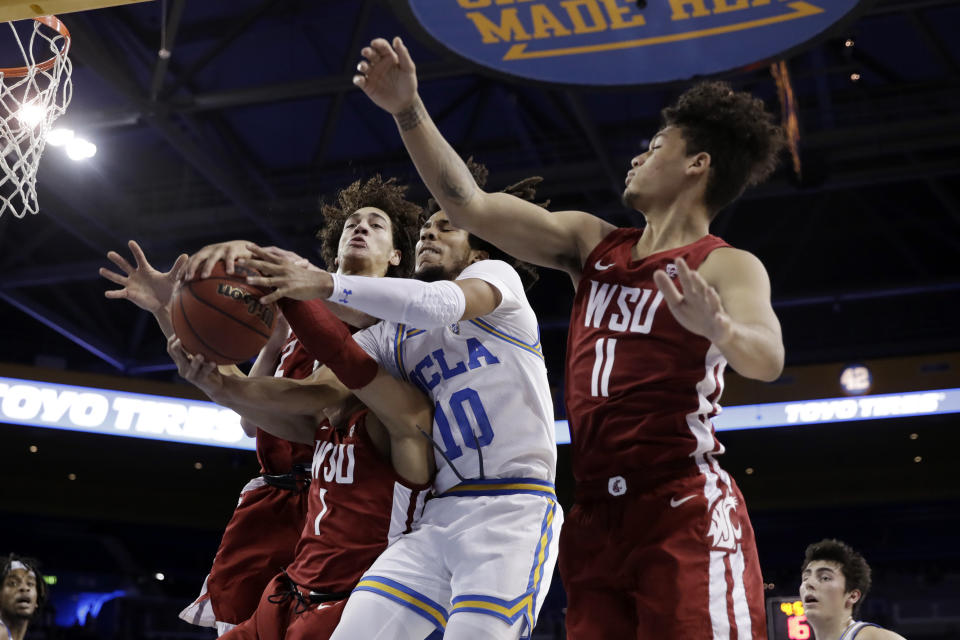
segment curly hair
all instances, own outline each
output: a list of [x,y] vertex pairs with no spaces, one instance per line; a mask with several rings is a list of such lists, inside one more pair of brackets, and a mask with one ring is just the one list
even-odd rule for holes
[[852,615],[856,618],[863,602],[871,586],[871,569],[862,555],[840,540],[834,539],[825,539],[819,542],[811,544],[806,548],[804,560],[801,569],[801,574],[811,562],[818,560],[833,562],[839,564],[845,579],[845,594],[855,589],[860,591],[861,597],[853,606]]
[[[539,279],[539,274],[536,266],[513,257],[490,243],[471,233],[468,237],[468,242],[471,249],[486,252],[490,259],[505,261],[513,267],[521,278],[525,291],[529,290]],[[540,176],[531,176],[503,189],[502,192],[533,203],[536,196],[536,186],[544,180]],[[471,155],[466,161],[467,167],[479,187],[483,189],[486,185],[489,174],[487,167],[481,163],[475,161]],[[431,197],[427,203],[426,214],[427,218],[441,209],[439,203]],[[549,199],[541,203],[534,203],[546,209],[549,204]]]
[[400,251],[401,260],[399,265],[389,267],[386,275],[393,277],[410,277],[414,271],[415,250],[423,209],[405,198],[408,186],[399,184],[395,178],[384,179],[378,174],[367,180],[358,180],[336,194],[336,204],[328,204],[321,201],[321,213],[325,222],[316,236],[321,242],[321,255],[328,268],[333,269],[338,252],[340,239],[346,219],[360,208],[375,207],[386,213],[391,223],[394,248]]
[[38,612],[46,600],[47,594],[47,586],[39,569],[40,563],[36,559],[20,556],[11,552],[3,562],[2,573],[0,576],[0,584],[5,583],[8,575],[13,569],[13,563],[18,562],[24,565],[36,575],[37,608]]
[[706,151],[711,157],[711,171],[708,179],[705,198],[708,209],[714,214],[738,198],[748,186],[759,184],[769,176],[776,167],[779,153],[786,143],[782,129],[774,123],[772,115],[766,111],[763,102],[749,93],[734,91],[728,83],[713,81],[699,83],[682,94],[675,103],[661,111],[663,125],[680,127],[686,144],[687,156]]

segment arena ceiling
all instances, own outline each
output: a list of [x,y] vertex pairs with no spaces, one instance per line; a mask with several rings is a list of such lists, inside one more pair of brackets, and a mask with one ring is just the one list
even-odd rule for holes
[[[317,201],[355,179],[379,172],[411,181],[416,197],[425,198],[391,121],[349,82],[361,46],[374,36],[404,35],[419,66],[422,95],[442,130],[459,150],[489,164],[494,189],[531,174],[545,177],[541,191],[556,207],[584,209],[623,225],[637,223],[618,203],[628,161],[657,128],[659,111],[684,85],[593,90],[538,85],[492,77],[419,39],[385,0],[235,0],[230,3],[168,0],[64,15],[73,36],[74,98],[62,121],[98,144],[96,157],[78,164],[48,147],[39,171],[40,214],[18,220],[7,214],[0,221],[0,306],[4,318],[0,349],[4,361],[135,376],[173,377],[163,343],[148,316],[128,304],[103,298],[107,283],[96,274],[110,248],[124,252],[127,239],[138,239],[155,264],[166,269],[178,253],[194,251],[209,242],[237,238],[288,247],[319,261],[316,251]],[[776,308],[783,322],[789,364],[956,350],[960,345],[955,314],[960,308],[960,113],[960,39],[960,4],[945,0],[880,0],[869,3],[855,20],[788,59],[799,104],[803,177],[799,180],[786,163],[769,183],[752,191],[715,221],[714,232],[761,257],[770,272]],[[542,321],[554,381],[559,380],[571,289],[563,277],[549,273],[531,294]],[[766,64],[724,75],[735,86],[753,91],[778,108],[775,86]],[[173,53],[167,60],[157,55],[162,46]]]

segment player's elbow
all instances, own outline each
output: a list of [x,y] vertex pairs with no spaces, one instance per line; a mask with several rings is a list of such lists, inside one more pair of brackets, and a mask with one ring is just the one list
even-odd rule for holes
[[785,356],[784,350],[782,346],[778,348],[774,349],[772,353],[766,355],[758,364],[756,375],[751,376],[763,382],[772,382],[778,379],[783,372]]
[[471,190],[466,192],[459,197],[445,200],[442,204],[447,217],[452,225],[458,228],[474,233],[482,226],[485,219],[489,217],[486,213],[489,207],[490,194],[484,191],[478,186],[474,184]]

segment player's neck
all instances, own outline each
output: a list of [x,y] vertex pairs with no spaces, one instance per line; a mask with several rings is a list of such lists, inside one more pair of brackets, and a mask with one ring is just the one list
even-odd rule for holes
[[641,259],[655,253],[691,244],[709,233],[709,216],[705,207],[677,202],[662,208],[651,208],[643,213],[647,224],[641,237],[634,248],[633,255],[634,259]]
[[815,622],[808,619],[808,621],[814,630],[816,640],[839,640],[847,629],[854,621],[850,612],[845,612],[838,617]]
[[338,268],[337,273],[345,275],[355,275],[371,277],[383,277],[385,274],[383,270],[378,268],[368,260],[351,260],[342,262]]
[[[6,625],[13,640],[22,640],[25,636],[29,622],[29,620],[23,619],[19,619],[9,620],[3,617],[2,621]],[[1,639],[6,640],[6,638]]]

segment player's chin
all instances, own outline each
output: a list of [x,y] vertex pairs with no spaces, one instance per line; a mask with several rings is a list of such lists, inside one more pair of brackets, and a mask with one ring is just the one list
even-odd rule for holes
[[440,264],[421,264],[417,266],[414,275],[415,279],[425,282],[432,282],[450,279],[446,270]]
[[621,202],[625,207],[639,211],[642,210],[641,199],[639,194],[628,186],[623,192],[621,196]]

